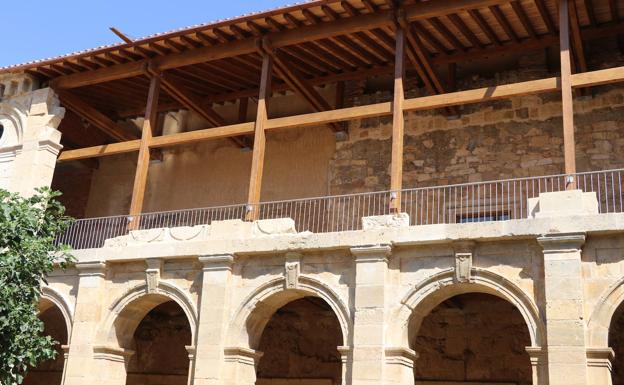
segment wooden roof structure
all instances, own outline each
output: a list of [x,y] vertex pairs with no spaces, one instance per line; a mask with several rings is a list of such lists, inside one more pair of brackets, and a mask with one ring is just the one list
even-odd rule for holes
[[[144,115],[151,74],[162,74],[162,89],[157,110],[164,111],[185,108],[196,112],[215,128],[229,123],[213,110],[212,104],[258,97],[263,50],[273,51],[275,63],[272,85],[272,92],[291,90],[302,96],[316,112],[330,109],[330,104],[315,92],[315,86],[392,74],[394,69],[396,24],[401,22],[407,29],[407,70],[416,74],[432,95],[447,92],[447,85],[440,78],[438,69],[444,65],[488,58],[506,52],[526,51],[559,45],[558,0],[406,0],[399,6],[393,0],[316,0],[308,2],[132,41],[120,33],[124,43],[37,62],[2,68],[0,72],[26,72],[51,85],[59,94],[65,107],[100,130],[86,135],[67,135],[80,147],[136,139],[140,133],[120,128],[114,121]],[[571,23],[575,73],[588,71],[582,42],[624,33],[624,2],[612,0],[577,0],[571,2]],[[70,113],[63,126],[69,127],[77,118]]]

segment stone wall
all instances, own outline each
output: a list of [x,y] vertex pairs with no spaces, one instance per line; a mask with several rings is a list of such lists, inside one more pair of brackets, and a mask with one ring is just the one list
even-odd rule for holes
[[185,346],[192,344],[190,326],[187,318],[182,309],[174,301],[169,301],[152,309],[141,322],[134,333],[135,352],[129,363],[127,380],[126,385],[186,385],[189,367],[188,355]]
[[[406,113],[403,186],[409,188],[563,173],[562,130],[561,106],[559,94],[550,94],[521,97],[460,107],[458,117],[444,110]],[[335,154],[330,165],[332,194],[388,190],[390,179],[392,117],[379,117],[350,122],[348,140],[337,143]],[[588,95],[575,98],[575,114],[577,165],[578,171],[592,171],[624,167],[624,159],[624,88],[615,86],[593,88]],[[459,89],[471,89],[556,76],[546,70],[546,55],[532,55],[522,59],[517,65],[523,69],[499,73],[489,79],[476,76],[461,80]],[[392,91],[380,91],[372,94],[352,94],[350,104],[361,105],[391,101]],[[425,92],[421,89],[407,89],[406,97],[419,97]]]
[[56,353],[56,358],[42,363],[36,368],[30,371],[26,377],[22,385],[60,385],[61,383],[65,360],[62,345],[67,344],[68,340],[66,324],[63,315],[57,307],[52,306],[43,312],[39,317],[44,324],[44,328],[43,335],[49,336],[55,341],[60,342],[53,347]]
[[425,318],[414,342],[413,347],[419,356],[415,362],[414,373],[416,381],[437,381],[481,383],[506,383],[524,385],[531,385],[531,365],[525,347],[530,346],[531,342],[526,324],[518,310],[511,304],[494,296],[481,294],[468,294],[454,297],[442,303]]
[[316,384],[325,384],[340,385],[342,364],[337,348],[342,342],[341,330],[336,316],[328,304],[319,298],[309,297],[291,302],[277,311],[266,326],[261,339],[259,349],[263,354],[257,369],[258,385],[276,385],[285,379],[299,379],[317,380]]

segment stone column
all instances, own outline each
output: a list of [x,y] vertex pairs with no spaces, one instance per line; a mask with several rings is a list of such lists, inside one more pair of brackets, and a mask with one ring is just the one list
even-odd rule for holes
[[256,381],[256,368],[263,353],[255,350],[244,348],[224,348],[224,361],[226,365],[224,385],[255,385]]
[[386,380],[385,384],[402,385],[410,385],[414,384],[414,362],[418,356],[414,350],[406,348],[385,348],[386,370],[385,376]]
[[589,385],[612,385],[612,361],[615,355],[612,348],[587,348],[588,382]]
[[549,385],[587,385],[587,362],[585,342],[585,322],[583,318],[583,278],[581,268],[581,248],[585,241],[585,235],[581,233],[549,234],[538,238],[538,242],[542,246],[544,255],[544,290],[546,325],[547,353]]
[[225,334],[228,326],[231,268],[235,257],[229,253],[219,255],[210,255],[198,257],[203,266],[202,271],[202,285],[200,299],[199,321],[195,345],[196,347],[194,381],[194,385],[205,385],[222,384],[224,376],[223,371]]
[[79,274],[79,280],[77,298],[66,368],[65,380],[64,385],[78,385],[102,383],[95,373],[94,348],[93,344],[96,337],[96,331],[100,323],[102,310],[99,305],[104,296],[106,264],[102,262],[76,263]]
[[337,349],[340,355],[341,359],[342,368],[341,373],[341,385],[347,385],[351,383],[349,379],[351,378],[352,353],[352,349],[347,346],[338,346]]
[[529,355],[532,369],[532,385],[548,385],[548,375],[547,354],[545,348],[537,347],[526,347],[526,350]]
[[384,345],[386,306],[386,278],[388,267],[388,257],[392,251],[389,245],[378,245],[374,246],[356,247],[350,249],[355,258],[354,316],[353,343],[353,358],[351,374],[351,385],[378,385],[384,383],[384,370],[385,358]]

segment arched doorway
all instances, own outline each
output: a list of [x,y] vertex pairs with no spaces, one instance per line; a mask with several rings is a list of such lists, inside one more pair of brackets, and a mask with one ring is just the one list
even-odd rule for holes
[[126,381],[126,385],[186,385],[188,381],[189,369],[189,354],[186,347],[192,344],[192,336],[190,324],[183,310],[175,301],[169,300],[154,307],[144,316],[134,331],[130,347],[134,352],[128,362]]
[[262,333],[257,349],[263,353],[256,368],[256,385],[340,385],[342,381],[342,359],[338,349],[342,344],[343,338],[340,323],[334,311],[326,301],[321,298],[312,296],[308,296],[290,301],[278,309],[271,315]]
[[612,371],[611,376],[613,385],[624,385],[624,302],[617,307],[617,308],[611,320],[608,336],[608,346],[614,350],[615,354],[612,364]]
[[43,362],[35,368],[30,369],[22,385],[59,385],[62,383],[65,360],[65,350],[62,348],[68,344],[68,326],[62,311],[54,304],[50,300],[43,298],[40,303],[40,309],[39,318],[44,323],[44,329],[43,334],[52,338],[53,340],[58,342],[54,348],[57,354],[55,359]]
[[413,317],[409,331],[410,345],[419,356],[414,363],[414,382],[419,385],[439,384],[460,385],[530,385],[532,381],[532,367],[526,347],[531,346],[531,337],[525,319],[513,304],[497,296],[483,293],[463,293],[443,300],[423,317]]

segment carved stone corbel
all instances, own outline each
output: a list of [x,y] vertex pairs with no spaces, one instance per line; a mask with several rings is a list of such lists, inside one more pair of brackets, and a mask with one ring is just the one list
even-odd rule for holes
[[147,267],[145,271],[146,275],[147,292],[151,293],[155,292],[158,286],[162,270],[163,264],[163,260],[156,258],[147,258],[146,263]]
[[475,246],[475,242],[469,241],[464,242],[459,242],[452,244],[455,252],[455,281],[458,283],[468,283],[473,282],[472,274],[473,256]]
[[285,267],[284,271],[285,279],[285,289],[297,289],[299,285],[300,268],[301,254],[297,253],[287,253],[286,256]]

